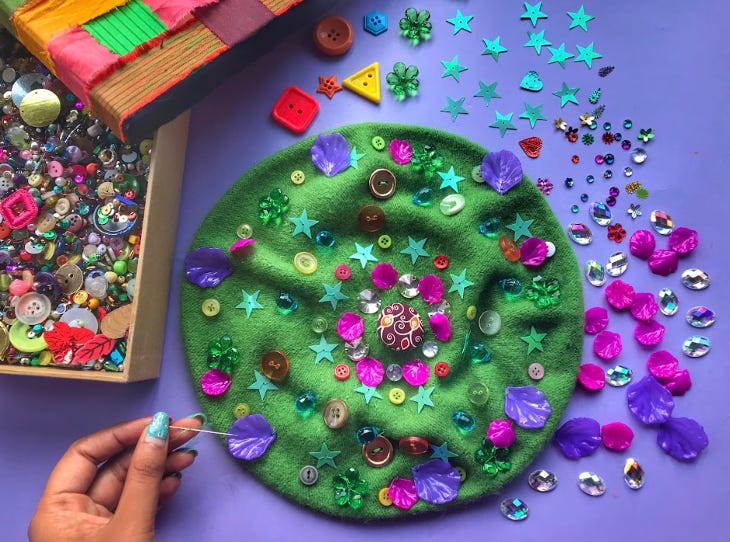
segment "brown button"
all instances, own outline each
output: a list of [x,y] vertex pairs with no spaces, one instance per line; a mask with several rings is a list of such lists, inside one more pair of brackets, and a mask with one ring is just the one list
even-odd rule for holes
[[390,170],[382,168],[373,171],[369,179],[369,190],[374,197],[378,199],[386,199],[392,196],[396,189],[396,177]]
[[382,467],[386,465],[392,460],[393,454],[393,445],[387,438],[379,434],[373,441],[367,444],[363,445],[362,451],[362,455],[367,464],[373,467]]
[[267,378],[273,381],[281,381],[287,376],[290,366],[288,358],[282,351],[277,350],[273,350],[264,354],[261,361],[262,374]]
[[379,206],[370,204],[364,206],[359,210],[358,217],[358,222],[361,229],[367,232],[372,233],[382,230],[385,225],[385,213]]
[[55,276],[63,293],[68,295],[78,291],[81,287],[84,280],[84,276],[82,271],[76,264],[64,264],[55,272]]
[[341,55],[347,52],[352,44],[354,34],[352,26],[345,18],[337,16],[329,16],[320,20],[314,27],[313,36],[315,44],[320,51],[325,54],[331,56],[336,56]]
[[424,454],[429,451],[430,447],[428,441],[420,437],[412,436],[400,438],[398,445],[399,450],[405,454],[416,455]]
[[335,398],[328,401],[325,406],[323,412],[323,418],[325,425],[332,429],[339,429],[345,426],[349,418],[349,409],[347,405],[343,400]]

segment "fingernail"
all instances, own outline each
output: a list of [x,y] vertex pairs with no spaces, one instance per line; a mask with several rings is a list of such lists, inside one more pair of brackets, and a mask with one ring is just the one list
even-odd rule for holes
[[163,412],[158,412],[153,415],[153,417],[147,428],[146,433],[145,442],[148,442],[157,444],[166,442],[168,436],[169,426],[169,417],[167,413]]
[[191,454],[193,457],[197,457],[199,454],[198,450],[197,450],[193,448],[186,447],[182,447],[175,450],[176,453],[179,452]]
[[207,422],[207,416],[203,413],[195,413],[187,416],[185,417],[187,418],[191,418],[196,419],[201,422],[201,426],[206,424]]

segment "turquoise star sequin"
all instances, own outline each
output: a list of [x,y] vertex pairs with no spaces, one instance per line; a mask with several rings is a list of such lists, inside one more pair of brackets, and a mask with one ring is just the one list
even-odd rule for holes
[[542,47],[552,45],[552,42],[547,41],[544,37],[545,30],[543,30],[538,33],[528,32],[529,41],[524,44],[524,47],[533,47],[538,55],[540,55]]
[[447,96],[447,105],[439,111],[450,113],[452,122],[456,122],[455,121],[459,114],[468,114],[468,112],[463,106],[464,101],[466,97],[462,97],[456,100],[452,99],[453,98]]
[[351,255],[349,259],[354,259],[359,260],[363,269],[365,268],[368,261],[372,261],[375,262],[379,260],[371,254],[374,245],[372,244],[366,247],[362,247],[359,243],[355,243],[356,253]]
[[350,153],[350,167],[357,169],[359,160],[364,157],[367,153],[358,153],[356,147],[353,146]]
[[479,81],[480,89],[477,93],[474,94],[474,97],[482,97],[486,106],[490,106],[489,105],[492,98],[502,98],[496,91],[497,82],[494,82],[488,85],[481,81]]
[[583,4],[582,4],[577,12],[567,12],[567,14],[571,19],[571,21],[569,29],[574,29],[572,28],[578,27],[582,28],[586,33],[588,31],[586,23],[596,18],[585,13]]
[[453,33],[452,35],[455,35],[462,30],[469,32],[471,32],[471,27],[470,29],[469,23],[474,17],[470,15],[463,15],[461,11],[458,8],[455,17],[445,20],[454,26]]
[[516,130],[516,127],[511,123],[511,119],[514,113],[509,113],[503,116],[498,110],[495,113],[496,118],[495,122],[489,125],[489,127],[496,128],[500,130],[501,137],[505,137],[504,136],[507,130]]
[[309,452],[309,456],[310,455],[317,459],[317,463],[316,468],[320,468],[325,465],[328,465],[336,469],[334,458],[339,455],[342,451],[334,450],[330,450],[325,442],[323,443],[319,451],[313,452]]
[[582,47],[576,44],[576,48],[580,54],[574,59],[574,62],[584,62],[590,70],[592,67],[592,60],[602,58],[601,54],[594,52],[593,48],[594,46],[594,42],[591,42],[588,46]]
[[448,464],[449,458],[456,457],[459,455],[448,450],[448,446],[447,442],[443,442],[441,446],[436,446],[430,443],[430,447],[433,452],[429,459],[440,459]]
[[423,410],[424,406],[434,407],[434,403],[432,401],[430,397],[435,388],[435,385],[427,389],[424,389],[423,386],[419,386],[418,393],[414,396],[410,397],[410,400],[416,402],[418,405],[418,414]]
[[498,36],[493,40],[488,40],[484,37],[482,40],[485,46],[485,49],[482,53],[482,55],[491,55],[495,61],[498,61],[500,54],[508,51],[509,50],[500,44],[500,36]]
[[258,296],[260,293],[260,289],[252,294],[248,294],[245,290],[241,290],[243,300],[234,308],[241,309],[245,309],[247,318],[249,318],[251,314],[254,309],[263,309],[262,305],[257,301]]
[[311,227],[319,223],[319,221],[310,219],[308,217],[306,209],[303,210],[299,218],[289,218],[290,221],[295,224],[295,228],[292,237],[293,237],[301,233],[305,234],[308,238],[312,239]]
[[563,81],[561,90],[551,93],[561,99],[561,108],[565,106],[569,102],[573,103],[577,105],[579,103],[575,95],[579,90],[579,88],[571,88],[567,86]]
[[548,62],[548,64],[558,62],[562,68],[565,68],[565,61],[575,56],[571,53],[565,51],[565,43],[561,43],[561,45],[557,48],[548,47],[549,51],[551,52],[552,56]]
[[452,285],[448,291],[449,293],[457,291],[462,300],[464,296],[464,292],[465,288],[469,287],[474,285],[474,283],[466,278],[466,268],[458,275],[450,274]]
[[529,19],[531,22],[533,27],[536,27],[537,23],[539,19],[544,19],[548,18],[547,14],[541,11],[542,2],[538,2],[534,5],[530,5],[528,2],[524,2],[525,11],[520,17],[520,19]]
[[342,282],[338,282],[335,286],[330,286],[326,284],[323,284],[326,294],[318,301],[321,303],[327,302],[331,303],[332,308],[336,309],[339,301],[349,298],[345,294],[341,293]]
[[529,335],[521,337],[521,340],[527,343],[527,347],[528,349],[527,354],[529,355],[532,351],[536,349],[541,352],[544,352],[544,348],[542,344],[542,340],[546,337],[547,333],[539,333],[535,330],[534,326],[531,326],[531,330]]
[[442,181],[439,188],[442,189],[449,187],[458,193],[459,191],[458,187],[458,183],[464,180],[464,177],[459,176],[455,174],[454,167],[451,165],[448,172],[436,172],[441,177]]
[[460,79],[460,72],[468,70],[468,66],[460,65],[458,61],[458,55],[455,55],[451,61],[447,61],[443,60],[441,62],[445,69],[441,77],[443,78],[451,76],[458,82]]
[[533,106],[526,102],[525,103],[525,112],[521,114],[519,118],[529,120],[531,128],[535,128],[535,125],[538,120],[548,120],[542,114],[541,110],[544,105]]
[[425,251],[424,246],[427,240],[426,238],[416,241],[411,237],[409,235],[408,240],[409,245],[408,248],[401,250],[400,253],[410,255],[413,264],[414,266],[419,256],[425,257],[429,257],[429,253]]
[[514,239],[515,241],[519,240],[522,236],[531,237],[532,235],[528,228],[534,223],[534,219],[526,220],[526,221],[522,219],[521,215],[517,212],[515,223],[509,225],[506,227],[514,232]]
[[317,364],[324,359],[334,363],[333,357],[331,353],[337,346],[337,344],[328,343],[324,336],[325,335],[321,335],[319,344],[313,345],[309,345],[308,348],[317,354],[314,362]]
[[254,370],[255,376],[255,382],[246,388],[249,390],[258,390],[261,400],[264,400],[267,391],[274,391],[280,389],[269,380],[258,371]]
[[382,397],[377,391],[376,387],[362,385],[359,387],[354,389],[355,392],[360,393],[364,395],[366,404],[369,404],[370,400],[374,397],[378,399],[382,399]]

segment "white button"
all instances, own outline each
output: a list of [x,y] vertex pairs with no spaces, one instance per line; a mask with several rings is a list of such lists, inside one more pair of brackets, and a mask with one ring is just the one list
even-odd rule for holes
[[34,292],[28,292],[21,297],[18,301],[15,308],[16,314],[16,318],[21,322],[28,325],[35,325],[45,320],[50,315],[51,309],[51,304],[49,299],[44,295]]
[[544,370],[543,366],[539,363],[532,363],[528,368],[528,375],[534,380],[541,380],[544,376]]
[[61,316],[60,321],[64,322],[73,327],[82,327],[88,329],[94,333],[97,333],[98,329],[98,321],[91,311],[78,307],[74,307],[69,309]]
[[551,257],[555,254],[556,250],[555,244],[549,241],[545,241],[547,249],[547,252],[546,257],[550,258]]
[[501,329],[501,317],[496,311],[488,310],[482,313],[479,318],[478,323],[480,329],[484,334],[489,336],[494,335]]

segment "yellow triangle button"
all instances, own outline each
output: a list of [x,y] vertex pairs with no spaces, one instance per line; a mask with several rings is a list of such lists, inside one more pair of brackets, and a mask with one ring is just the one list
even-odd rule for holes
[[380,87],[379,64],[377,61],[344,79],[342,85],[347,89],[375,103],[380,103]]

